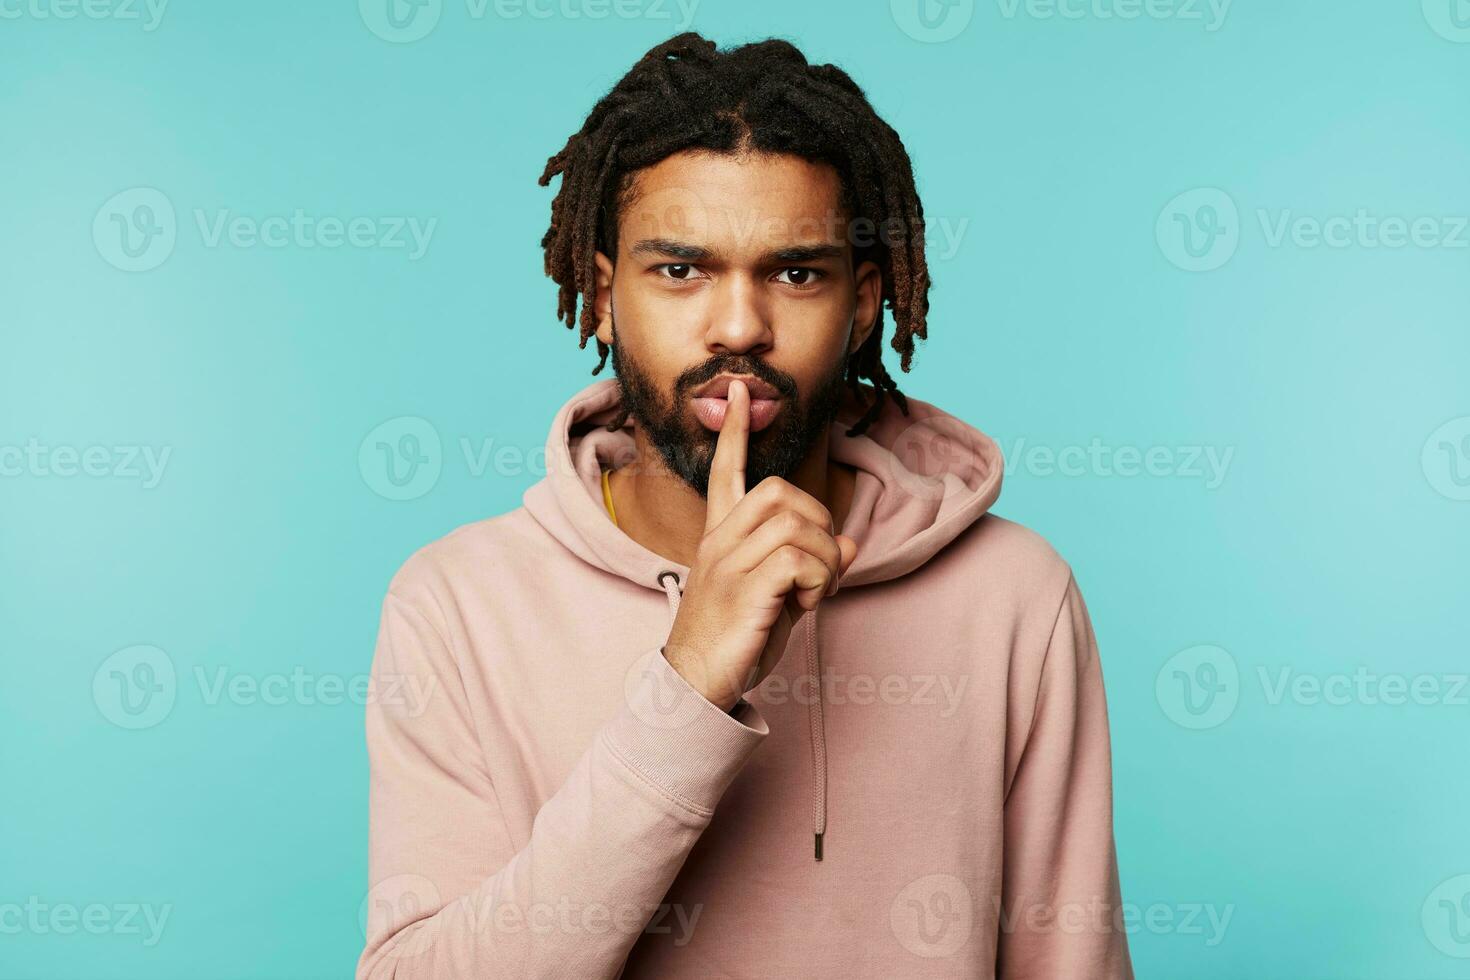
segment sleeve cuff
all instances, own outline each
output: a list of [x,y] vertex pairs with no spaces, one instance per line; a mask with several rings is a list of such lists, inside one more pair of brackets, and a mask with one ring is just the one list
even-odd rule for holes
[[658,648],[642,655],[628,671],[624,706],[603,731],[606,738],[624,762],[700,815],[711,815],[720,798],[761,741],[769,734],[769,726],[754,705],[742,699],[727,713],[695,690],[669,663]]

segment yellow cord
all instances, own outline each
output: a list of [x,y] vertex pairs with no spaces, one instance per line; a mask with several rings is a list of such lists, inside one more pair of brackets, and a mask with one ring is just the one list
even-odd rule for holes
[[603,469],[601,477],[604,502],[615,527],[619,525],[613,503],[609,479],[609,470]]

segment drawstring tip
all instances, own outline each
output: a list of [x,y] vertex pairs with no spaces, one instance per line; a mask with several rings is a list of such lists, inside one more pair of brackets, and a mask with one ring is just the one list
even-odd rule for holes
[[814,855],[816,861],[821,861],[823,853],[823,833],[814,833]]

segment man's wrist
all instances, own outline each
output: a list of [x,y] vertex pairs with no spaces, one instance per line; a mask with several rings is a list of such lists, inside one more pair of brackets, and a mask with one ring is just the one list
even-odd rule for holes
[[733,716],[736,709],[743,700],[743,696],[737,698],[734,702],[726,703],[726,699],[715,695],[711,692],[705,690],[704,686],[686,672],[680,660],[670,656],[668,646],[666,645],[659,650],[662,656],[693,690],[707,701]]

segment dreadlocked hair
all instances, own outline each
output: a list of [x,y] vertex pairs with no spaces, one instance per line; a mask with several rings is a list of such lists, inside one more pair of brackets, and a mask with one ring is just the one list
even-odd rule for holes
[[[895,325],[891,342],[904,373],[910,370],[916,338],[925,340],[929,279],[924,249],[923,209],[915,187],[910,159],[897,133],[876,114],[862,90],[847,73],[834,65],[811,65],[793,44],[774,38],[721,51],[697,32],[684,32],[652,48],[596,104],[582,126],[546,164],[539,186],[561,174],[561,185],[553,201],[550,225],[542,240],[546,274],[559,285],[557,317],[571,329],[580,322],[580,349],[595,335],[595,252],[616,256],[618,209],[630,200],[635,172],[683,150],[783,153],[834,166],[841,180],[841,202],[852,228],[859,223],[875,231],[861,247],[854,245],[855,264],[871,258],[881,269],[882,292],[874,330],[847,362],[844,380],[862,405],[866,400],[861,379],[872,381],[874,401],[846,435],[859,436],[878,418],[887,392],[907,416],[907,401],[882,363],[883,304],[891,309]],[[596,376],[605,365],[611,348],[598,338]],[[619,428],[629,415],[626,406],[608,428]]]

